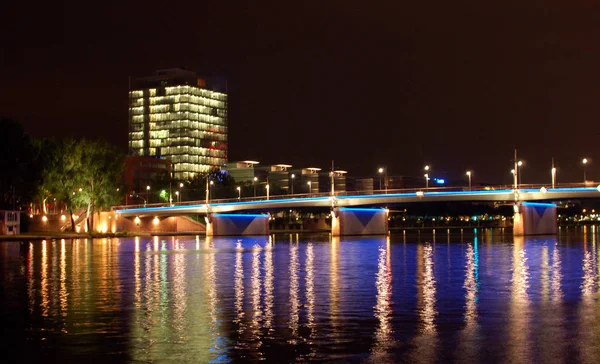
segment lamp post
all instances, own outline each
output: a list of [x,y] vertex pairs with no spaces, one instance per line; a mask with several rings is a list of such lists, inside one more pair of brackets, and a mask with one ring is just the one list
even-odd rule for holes
[[383,189],[382,188],[382,175],[384,170],[381,166],[378,170],[379,176],[379,190]]
[[255,177],[253,179],[254,196],[255,198],[256,196],[256,183],[258,179],[259,178]]
[[242,187],[238,186],[236,188],[238,192],[238,200],[242,199],[241,198],[241,188]]
[[588,162],[588,160],[587,158],[583,158],[582,162],[583,166],[583,181],[585,184],[586,180],[586,166]]
[[266,199],[269,200],[270,185],[268,184],[266,184]]
[[311,190],[311,181],[308,181],[307,183],[308,189],[308,193],[310,196]]
[[185,185],[181,182],[179,185],[179,190],[180,188],[179,193],[179,202],[181,202],[182,196],[181,190],[184,186]]
[[552,184],[552,188],[555,188],[556,174],[556,169],[554,163],[554,158],[552,158],[551,178]]
[[146,191],[147,196],[147,200],[150,200],[150,192],[149,192],[151,188],[148,184],[146,187],[147,193]]
[[294,186],[295,174],[291,174],[291,193],[293,196],[294,192]]
[[180,202],[180,193],[181,192],[177,191],[174,193],[176,194],[176,198],[178,203]]
[[471,181],[472,172],[471,171],[467,171],[466,174],[468,177],[469,192],[472,188]]
[[428,189],[428,184],[429,176],[426,172],[426,174],[424,174],[426,185],[426,189]]

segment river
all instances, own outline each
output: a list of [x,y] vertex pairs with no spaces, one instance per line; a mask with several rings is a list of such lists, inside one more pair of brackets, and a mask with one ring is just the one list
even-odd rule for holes
[[515,237],[501,229],[473,229],[395,233],[390,236],[333,238],[328,235],[277,235],[268,237],[212,238],[188,236],[115,239],[95,239],[0,242],[0,316],[3,335],[0,347],[8,362],[54,361],[59,362],[241,362],[265,360],[271,362],[311,361],[432,363],[437,362],[600,362],[599,253],[598,226],[561,228],[558,236]]

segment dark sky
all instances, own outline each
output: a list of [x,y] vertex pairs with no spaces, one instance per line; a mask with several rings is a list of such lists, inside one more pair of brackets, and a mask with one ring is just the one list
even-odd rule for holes
[[355,175],[373,174],[378,166],[386,164],[393,175],[421,175],[423,164],[430,164],[435,174],[442,173],[448,178],[464,178],[465,169],[473,169],[474,180],[508,184],[514,146],[525,163],[522,172],[523,183],[549,181],[550,160],[555,156],[561,182],[582,180],[581,158],[592,158],[587,177],[600,179],[600,101],[600,4],[597,0],[571,1],[355,1],[195,1],[103,1],[95,8],[85,2],[15,2],[4,4],[0,22],[0,114],[20,120],[31,135],[104,138],[126,150],[128,76],[148,76],[156,69],[184,66],[203,75],[227,77],[229,92],[229,160],[254,159],[266,163],[281,163],[328,168],[333,158],[337,166]]

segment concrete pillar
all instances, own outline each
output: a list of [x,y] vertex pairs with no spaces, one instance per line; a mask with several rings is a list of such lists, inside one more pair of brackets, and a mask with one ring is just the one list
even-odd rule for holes
[[223,213],[218,213],[214,214],[209,214],[206,218],[206,236],[230,236],[253,235],[269,235],[269,214],[245,214]]
[[556,205],[549,203],[525,202],[514,204],[513,234],[517,236],[522,235],[548,235],[557,234],[557,218]]
[[332,219],[332,236],[357,235],[388,235],[388,210],[381,208],[334,208],[331,213]]

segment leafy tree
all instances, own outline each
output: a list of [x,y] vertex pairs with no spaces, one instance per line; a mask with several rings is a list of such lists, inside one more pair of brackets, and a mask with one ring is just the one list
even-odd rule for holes
[[83,169],[82,163],[83,161],[81,144],[71,138],[54,142],[48,153],[48,157],[42,174],[43,182],[43,187],[59,200],[64,202],[66,206],[70,216],[73,232],[75,227],[75,223],[73,217],[73,210],[81,206],[82,202],[79,195],[77,194],[84,181],[84,177],[81,172]]
[[80,176],[82,189],[81,193],[76,194],[78,200],[82,205],[87,207],[87,221],[88,231],[92,232],[94,215],[95,210],[106,210],[112,205],[118,204],[122,198],[121,194],[122,188],[120,181],[123,169],[123,162],[124,156],[115,148],[105,142],[99,142],[84,140],[78,141],[78,148],[80,148],[81,166]]

